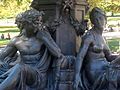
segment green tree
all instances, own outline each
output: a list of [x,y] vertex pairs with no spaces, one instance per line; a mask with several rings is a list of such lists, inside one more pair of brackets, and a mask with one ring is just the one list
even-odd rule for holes
[[32,0],[2,0],[0,3],[0,18],[12,18],[16,16],[17,14],[26,10],[29,9],[30,4]]
[[[6,18],[15,17],[17,13],[18,14],[20,12],[24,11],[30,8],[29,7],[29,6],[32,1],[33,0],[0,0],[0,18]],[[120,11],[120,0],[87,0],[90,6],[90,9],[92,9],[93,7],[97,7],[96,6],[101,8],[105,10],[106,11],[115,13]]]
[[120,0],[87,0],[90,6],[90,8],[96,7],[96,6],[101,8],[104,9],[104,10],[109,12],[110,11],[114,13],[115,13],[120,11]]

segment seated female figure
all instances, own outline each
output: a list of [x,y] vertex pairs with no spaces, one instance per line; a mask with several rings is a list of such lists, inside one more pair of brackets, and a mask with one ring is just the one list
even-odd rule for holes
[[[77,88],[80,83],[80,87],[85,88],[86,86],[86,89],[84,90],[98,90],[99,87],[101,89],[99,90],[101,90],[105,87],[101,87],[99,86],[104,86],[101,84],[103,84],[102,80],[104,77],[105,72],[106,73],[108,65],[109,67],[109,62],[115,59],[117,57],[113,55],[112,55],[109,48],[108,47],[105,40],[102,35],[102,33],[106,24],[106,17],[104,12],[99,8],[95,7],[90,13],[90,18],[91,22],[93,25],[92,29],[91,29],[83,36],[82,40],[82,44],[80,48],[79,52],[77,56],[75,72],[75,80],[74,87]],[[84,78],[83,80],[84,75],[82,75],[83,71],[83,69],[89,84],[89,86],[88,86],[85,84],[87,81],[86,82]]]

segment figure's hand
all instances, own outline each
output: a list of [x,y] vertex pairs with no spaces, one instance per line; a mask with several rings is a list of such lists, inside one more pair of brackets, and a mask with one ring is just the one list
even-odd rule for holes
[[81,76],[80,74],[76,74],[75,77],[74,85],[74,89],[77,90],[78,86],[80,85],[81,88],[84,88],[82,83]]
[[65,57],[61,52],[59,57],[62,59],[66,58]]

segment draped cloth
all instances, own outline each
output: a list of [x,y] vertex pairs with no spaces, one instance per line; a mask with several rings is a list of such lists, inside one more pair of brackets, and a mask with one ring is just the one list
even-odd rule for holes
[[[33,66],[31,66],[31,65],[19,62],[19,63],[10,68],[8,64],[8,67],[6,66],[1,67],[0,70],[2,71],[0,77],[0,82],[2,83],[9,75],[4,74],[9,71],[11,72],[13,71],[15,66],[19,64],[20,66],[20,73],[18,82],[15,88],[15,90],[44,90],[46,88],[47,78],[47,73],[46,73],[49,67],[51,57],[48,52],[47,48],[46,47],[43,53],[39,59],[39,61]],[[27,85],[26,81],[29,76],[30,78],[30,74],[31,75],[34,74],[36,79],[32,85]]]
[[109,64],[107,68],[106,69],[106,70],[103,74],[99,76],[97,80],[95,81],[93,85],[90,84],[87,78],[84,69],[82,72],[82,77],[84,88],[79,87],[79,90],[120,90],[120,82],[119,84],[120,80],[119,77],[120,79],[120,65],[111,65]]

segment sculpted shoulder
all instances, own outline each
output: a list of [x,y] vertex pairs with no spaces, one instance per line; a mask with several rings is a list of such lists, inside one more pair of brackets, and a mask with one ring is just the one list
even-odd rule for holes
[[90,41],[92,42],[93,38],[93,36],[91,32],[89,31],[87,32],[82,36],[82,40],[85,41],[91,42]]
[[10,46],[15,46],[16,42],[19,41],[20,37],[16,36],[17,37],[12,38],[8,44]]

